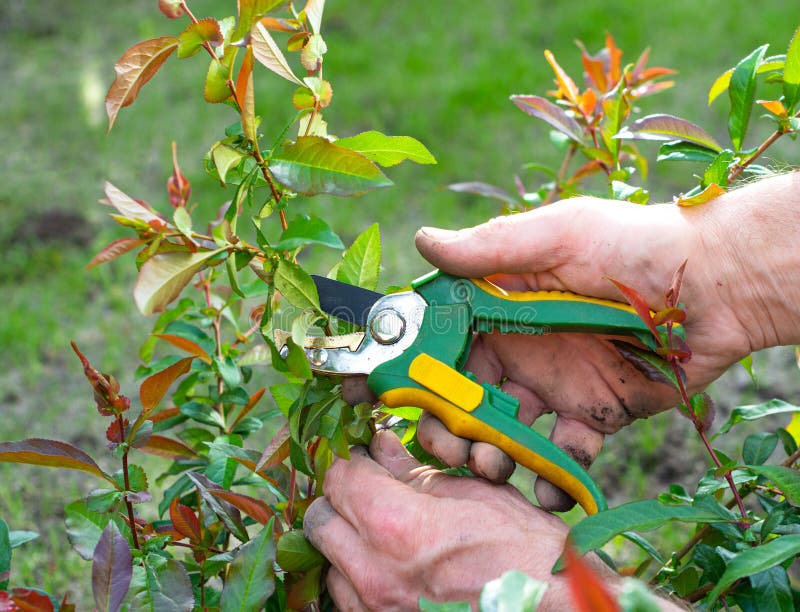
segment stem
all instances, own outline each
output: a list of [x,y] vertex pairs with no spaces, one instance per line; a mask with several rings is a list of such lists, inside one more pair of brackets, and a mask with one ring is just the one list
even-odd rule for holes
[[735,166],[728,176],[728,183],[732,182],[741,175],[741,173],[770,147],[776,140],[782,136],[785,132],[779,129],[769,136],[758,148],[753,155],[744,162]]
[[543,202],[542,205],[550,204],[561,191],[561,183],[566,173],[569,164],[576,150],[576,145],[572,144],[568,150],[560,167],[557,175],[555,184]]
[[[188,543],[171,541],[169,544],[171,546],[175,546],[194,550],[194,546]],[[215,554],[222,554],[227,551],[217,548],[211,547],[204,547],[204,549]]]
[[783,467],[792,467],[793,464],[800,459],[800,448],[799,448],[783,462]]
[[293,509],[295,497],[297,469],[293,466],[290,471],[289,492],[289,496],[286,508],[286,519],[290,529],[293,524]]
[[[133,543],[135,549],[140,549],[136,527],[134,510],[133,505],[128,498],[127,493],[130,489],[130,485],[128,461],[128,447],[126,446],[122,456],[122,466],[125,490],[124,495],[132,537]],[[117,414],[117,421],[120,432],[124,432],[124,422],[121,414]]]

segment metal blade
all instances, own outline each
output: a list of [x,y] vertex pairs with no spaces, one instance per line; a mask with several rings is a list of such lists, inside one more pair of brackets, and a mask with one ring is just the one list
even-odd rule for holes
[[318,275],[312,275],[320,297],[320,306],[324,312],[349,323],[365,326],[367,321],[368,314],[373,305],[385,295]]

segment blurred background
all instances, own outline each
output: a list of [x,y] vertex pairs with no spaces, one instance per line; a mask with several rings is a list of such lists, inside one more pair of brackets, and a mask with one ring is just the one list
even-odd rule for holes
[[[40,2],[0,2],[0,137],[3,158],[0,175],[0,440],[51,436],[82,446],[103,461],[105,453],[90,391],[68,343],[73,338],[94,363],[119,377],[126,393],[138,397],[133,376],[139,349],[151,324],[135,310],[131,297],[134,268],[131,257],[90,271],[82,269],[94,253],[111,240],[125,235],[107,216],[109,210],[98,203],[106,179],[127,193],[166,210],[165,180],[171,171],[170,142],[177,141],[181,167],[193,185],[193,200],[208,218],[232,194],[203,172],[202,156],[236,117],[227,106],[205,104],[200,97],[207,61],[203,55],[181,62],[172,57],[131,108],[123,109],[112,133],[107,137],[103,98],[114,76],[113,64],[130,45],[146,38],[181,32],[187,22],[163,19],[154,0]],[[769,54],[783,53],[800,19],[800,13],[780,0],[635,2],[583,0],[579,3],[520,0],[497,2],[406,0],[331,0],[326,7],[322,30],[329,50],[325,58],[325,75],[332,83],[335,97],[325,116],[332,134],[347,136],[369,129],[420,139],[439,160],[436,166],[405,165],[386,171],[397,186],[355,199],[315,198],[314,212],[327,220],[347,244],[373,221],[383,229],[384,267],[382,285],[401,285],[429,268],[413,249],[413,234],[422,224],[453,228],[478,223],[498,213],[497,201],[441,190],[448,183],[480,179],[514,191],[514,174],[532,188],[541,177],[522,167],[527,162],[558,163],[546,125],[523,114],[507,100],[511,94],[541,94],[552,88],[553,75],[542,54],[548,48],[577,81],[582,73],[577,39],[592,53],[602,48],[606,31],[613,34],[628,63],[651,46],[650,64],[678,69],[677,87],[641,101],[642,114],[669,111],[704,126],[721,141],[727,141],[725,96],[708,108],[705,95],[714,79],[758,45],[770,43]],[[15,529],[39,529],[43,537],[15,552],[13,584],[35,584],[60,594],[69,587],[80,595],[89,588],[89,567],[70,551],[63,530],[63,505],[92,488],[91,478],[0,464],[0,515]],[[656,492],[667,482],[693,482],[706,468],[699,441],[687,433],[686,422],[674,413],[636,424],[607,443],[607,451],[593,470],[614,503]],[[740,367],[711,389],[721,413],[738,403],[773,397],[797,398],[798,383],[791,350],[779,350],[755,357],[761,385],[756,389]],[[293,85],[262,70],[257,77],[257,110],[273,134],[295,113],[289,102]],[[651,162],[650,186],[654,201],[666,201],[693,185],[693,166],[655,166],[657,144],[641,144]],[[188,4],[197,16],[234,14],[235,3],[194,0]],[[780,161],[798,162],[796,143],[786,142],[771,154]],[[756,122],[747,139],[754,146],[770,132],[768,126]]]

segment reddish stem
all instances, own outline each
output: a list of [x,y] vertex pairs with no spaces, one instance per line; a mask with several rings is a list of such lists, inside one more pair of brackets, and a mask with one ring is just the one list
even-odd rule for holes
[[[127,493],[130,489],[130,485],[128,459],[128,447],[126,446],[122,456],[122,467],[125,491],[124,495],[132,537],[134,548],[138,550],[140,548],[136,528],[135,515],[133,505],[128,498]],[[118,413],[117,421],[120,432],[124,432],[124,421],[122,415]]]

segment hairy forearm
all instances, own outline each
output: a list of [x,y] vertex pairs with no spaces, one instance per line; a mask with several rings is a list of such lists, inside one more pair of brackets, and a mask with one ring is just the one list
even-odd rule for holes
[[686,218],[697,227],[707,252],[708,282],[716,285],[722,307],[732,312],[747,333],[750,352],[769,347],[800,342],[800,173],[793,172],[767,178],[732,191],[709,203],[685,211]]

